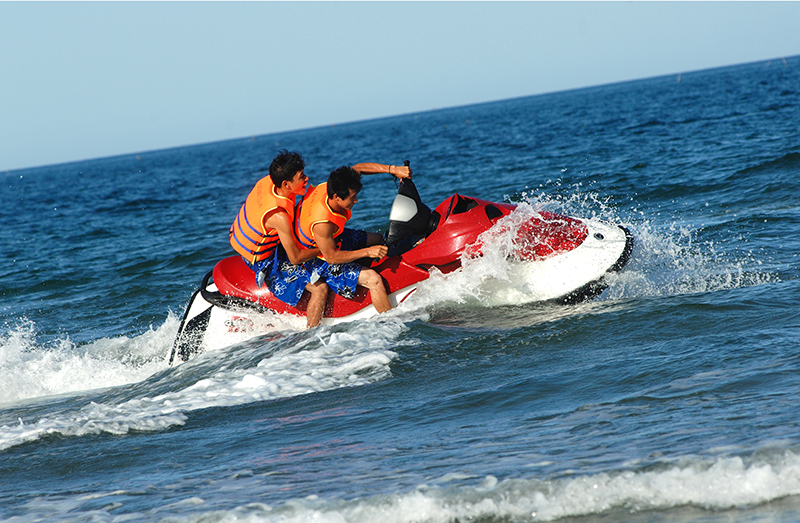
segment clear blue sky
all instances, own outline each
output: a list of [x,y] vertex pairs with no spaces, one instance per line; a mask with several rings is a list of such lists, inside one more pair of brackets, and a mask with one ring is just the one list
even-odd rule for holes
[[38,166],[422,111],[715,67],[800,54],[800,2],[587,2],[396,2],[224,2],[132,3],[0,2],[0,170]]

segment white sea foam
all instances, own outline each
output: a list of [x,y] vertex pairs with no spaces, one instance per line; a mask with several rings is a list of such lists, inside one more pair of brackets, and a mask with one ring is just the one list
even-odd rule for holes
[[[7,410],[5,424],[0,427],[0,449],[35,440],[47,434],[77,436],[102,433],[123,434],[132,430],[149,431],[184,424],[188,412],[203,408],[235,405],[376,382],[390,376],[390,364],[396,355],[390,348],[404,325],[394,322],[360,322],[344,332],[336,332],[323,328],[317,331],[317,336],[298,337],[297,345],[273,353],[261,354],[257,365],[240,365],[236,354],[214,352],[202,354],[175,368],[165,379],[170,379],[174,390],[149,397],[144,386],[132,393],[136,397],[119,403],[105,403],[101,400],[93,401],[91,393],[76,397],[69,404],[82,405],[56,413],[52,416],[38,415],[34,419],[16,418],[10,424]],[[49,360],[41,356],[36,361],[36,372],[56,385],[46,388],[47,393],[65,393],[80,389],[78,382],[97,384],[91,377],[95,362],[87,356],[76,356],[74,361],[68,356],[63,356],[77,370],[78,377],[63,378],[61,364],[47,368]],[[125,374],[115,382],[103,381],[105,387],[146,379],[151,372],[166,369],[165,355],[171,343],[171,337],[168,343],[162,343],[159,349],[159,362],[142,371],[128,370],[124,363],[117,362],[115,368]],[[16,393],[18,397],[24,397],[34,379],[22,373],[11,386],[21,382],[23,390]],[[149,346],[148,336],[158,336],[158,330],[141,336],[141,343]],[[161,328],[174,334],[175,328],[170,325]],[[256,344],[252,351],[264,350]],[[15,346],[15,342],[7,342],[4,346]],[[185,378],[199,373],[199,378]]]
[[[297,500],[274,507],[245,507],[220,515],[223,520],[274,521],[367,522],[380,521],[390,523],[469,521],[479,520],[550,521],[562,518],[606,513],[617,508],[632,512],[669,509],[684,506],[715,510],[753,507],[782,497],[800,494],[800,457],[788,450],[770,460],[747,463],[740,457],[727,457],[709,461],[690,459],[687,463],[655,471],[623,472],[544,481],[535,479],[509,479],[501,481],[490,475],[474,486],[445,488],[422,486],[411,492],[349,501],[311,498]],[[189,516],[190,522],[199,519]]]
[[20,400],[71,393],[91,389],[100,389],[138,382],[166,367],[164,357],[164,346],[170,343],[177,331],[179,321],[171,313],[162,326],[135,337],[104,338],[85,345],[77,345],[67,337],[43,343],[38,340],[35,323],[23,320],[0,336],[0,406]]
[[[153,520],[169,515],[171,521],[193,522],[206,521],[290,522],[351,523],[398,523],[470,521],[551,521],[569,517],[613,514],[615,520],[639,521],[643,512],[664,511],[684,507],[712,511],[708,516],[723,510],[753,509],[781,498],[800,495],[800,458],[789,450],[775,451],[768,458],[755,460],[738,457],[722,457],[711,460],[684,457],[679,464],[648,471],[626,471],[547,480],[533,479],[499,479],[487,476],[471,485],[465,485],[461,476],[434,482],[437,486],[421,485],[410,491],[352,499],[309,497],[271,504],[259,497],[229,510],[211,509],[219,506],[219,502],[194,495],[164,507],[150,509],[147,514],[128,514],[127,518]],[[28,513],[20,520],[39,520],[58,513],[60,521],[84,521],[89,514],[76,509],[88,496],[42,499],[27,504]],[[108,506],[90,513],[98,521],[112,520],[110,512],[123,504],[113,502],[118,495],[124,501],[125,492],[117,491],[92,495],[109,499]],[[797,511],[790,506],[781,511],[772,503],[768,508],[770,521],[796,521]],[[175,506],[181,507],[181,516],[172,515]]]

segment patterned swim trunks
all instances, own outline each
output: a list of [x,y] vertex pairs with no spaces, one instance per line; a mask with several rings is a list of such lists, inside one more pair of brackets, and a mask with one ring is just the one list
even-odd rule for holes
[[[318,257],[305,263],[304,267],[310,275],[310,281],[322,280],[326,282],[330,289],[345,298],[352,299],[355,295],[358,278],[363,267],[359,264],[354,262],[339,264],[330,264]],[[365,231],[345,228],[342,233],[337,239],[337,243],[340,249],[348,251],[356,250],[366,247],[367,235]]]
[[306,286],[310,280],[310,274],[303,265],[295,265],[290,262],[282,246],[279,246],[271,257],[251,265],[245,260],[246,264],[254,271],[257,284],[261,276],[271,292],[278,298],[294,308],[302,296]]

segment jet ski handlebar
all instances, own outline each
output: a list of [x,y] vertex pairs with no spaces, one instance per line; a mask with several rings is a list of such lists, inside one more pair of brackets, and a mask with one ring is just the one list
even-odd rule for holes
[[[423,203],[416,187],[410,178],[401,179],[398,185],[398,193],[395,198],[390,213],[390,222],[389,229],[384,238],[384,244],[391,247],[411,235],[425,237],[435,230],[440,218],[438,213],[432,211]],[[404,165],[410,168],[410,162],[405,160]]]

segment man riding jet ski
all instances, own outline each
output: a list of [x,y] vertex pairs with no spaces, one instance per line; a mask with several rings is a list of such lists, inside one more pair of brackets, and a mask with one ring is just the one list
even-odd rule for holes
[[[507,227],[502,221],[518,207],[508,203],[496,203],[455,194],[442,202],[432,212],[422,201],[412,181],[408,178],[401,180],[389,217],[390,225],[384,239],[387,256],[381,259],[359,261],[382,278],[390,306],[395,307],[410,297],[434,268],[445,275],[462,266],[462,256],[482,256],[483,245],[478,236],[494,227]],[[625,227],[596,220],[584,220],[541,211],[518,226],[514,234],[512,257],[518,261],[518,275],[532,302],[576,303],[599,295],[606,286],[604,274],[620,271],[630,258],[634,239]],[[184,361],[197,352],[254,337],[277,329],[269,319],[277,316],[304,317],[308,315],[311,294],[305,292],[294,306],[281,301],[267,286],[259,287],[253,273],[241,256],[231,256],[220,261],[205,277],[190,301],[178,332],[170,358],[171,364],[176,354]],[[369,289],[358,285],[353,293],[338,294],[329,289],[321,323],[328,325],[368,318],[378,314],[382,306],[376,307]]]

